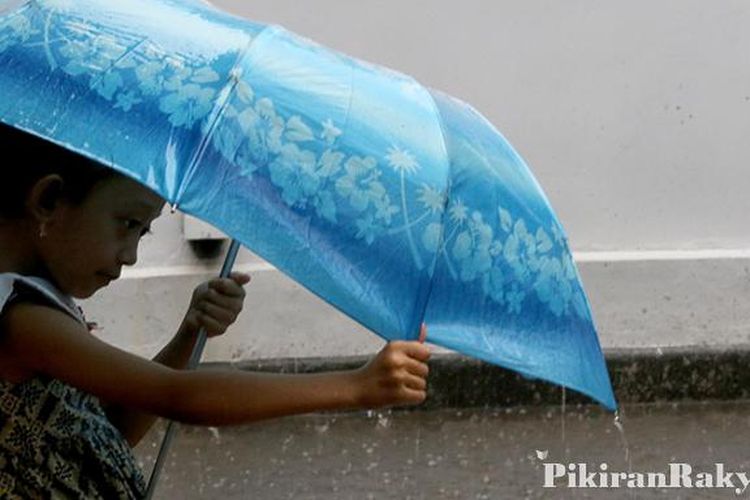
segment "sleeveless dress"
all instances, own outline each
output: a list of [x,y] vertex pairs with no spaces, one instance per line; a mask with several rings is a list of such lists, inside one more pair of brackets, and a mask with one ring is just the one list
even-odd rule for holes
[[[0,379],[0,498],[45,499],[69,498],[114,499],[141,499],[145,493],[145,482],[132,450],[118,429],[111,424],[97,398],[60,381],[47,377],[34,377],[16,384]],[[70,296],[64,295],[49,282],[39,278],[23,276],[12,273],[0,273],[0,316],[4,313],[6,307],[14,301],[33,302],[60,309],[86,326],[85,318]]]

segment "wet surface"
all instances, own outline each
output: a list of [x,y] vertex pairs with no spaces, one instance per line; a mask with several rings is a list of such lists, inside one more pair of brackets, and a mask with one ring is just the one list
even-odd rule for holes
[[[723,463],[725,471],[750,472],[750,401],[638,404],[623,406],[622,420],[629,445],[630,465],[612,414],[594,406],[567,406],[564,420],[560,406],[361,413],[315,415],[287,418],[248,426],[218,429],[183,426],[174,439],[155,497],[189,499],[223,498],[286,499],[398,499],[457,498],[461,499],[554,498],[750,498],[750,487],[739,495],[731,488],[676,488],[568,488],[568,476],[555,480],[555,488],[544,488],[546,463],[587,464],[588,472],[600,472],[604,462],[608,472],[669,473],[670,462],[690,464],[694,482],[699,471],[715,474],[717,463]],[[163,429],[155,430],[136,450],[146,471],[150,471]],[[733,487],[743,487],[738,477],[732,476]]]

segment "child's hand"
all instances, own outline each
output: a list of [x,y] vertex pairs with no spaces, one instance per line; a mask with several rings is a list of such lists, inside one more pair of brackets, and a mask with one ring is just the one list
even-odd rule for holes
[[361,406],[369,408],[384,406],[422,403],[426,399],[427,377],[429,370],[426,362],[429,358],[431,353],[429,348],[423,343],[426,336],[426,329],[423,325],[420,335],[420,341],[391,341],[366,365],[356,372],[360,397]]
[[205,327],[208,338],[220,335],[235,321],[242,309],[245,293],[243,286],[250,281],[250,276],[244,273],[234,272],[227,278],[214,278],[199,285],[195,290],[188,310],[183,321],[182,327],[194,334],[198,332],[200,327]]

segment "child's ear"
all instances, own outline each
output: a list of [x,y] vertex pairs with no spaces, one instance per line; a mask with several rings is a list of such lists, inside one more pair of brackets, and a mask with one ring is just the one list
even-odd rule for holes
[[56,174],[49,174],[36,181],[29,192],[27,199],[27,208],[35,218],[41,221],[46,221],[52,214],[62,199],[64,182],[63,178]]

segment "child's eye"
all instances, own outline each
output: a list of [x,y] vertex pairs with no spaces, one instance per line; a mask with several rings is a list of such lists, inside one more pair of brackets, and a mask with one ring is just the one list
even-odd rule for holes
[[150,225],[144,225],[144,222],[137,219],[124,219],[123,223],[125,227],[128,231],[139,230],[139,237],[142,237],[146,235],[151,233]]

